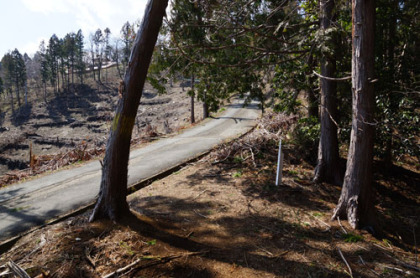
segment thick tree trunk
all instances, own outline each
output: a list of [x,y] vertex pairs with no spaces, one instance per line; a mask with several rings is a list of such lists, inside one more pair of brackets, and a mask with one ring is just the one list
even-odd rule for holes
[[204,92],[203,101],[203,119],[205,119],[209,117],[209,110],[207,100],[207,88]]
[[152,55],[168,2],[168,0],[149,0],[141,26],[138,32],[134,46],[121,90],[122,97],[119,101],[111,128],[104,160],[103,164],[101,185],[98,199],[89,221],[93,221],[99,218],[105,218],[117,221],[125,215],[129,214],[129,208],[126,200],[127,190],[127,185],[128,165],[131,136],[147,73]]
[[346,173],[345,172],[344,182],[340,198],[333,215],[333,219],[339,218],[347,218],[351,227],[356,228],[375,227],[372,192],[372,173],[373,151],[374,123],[374,90],[372,81],[374,72],[374,21],[375,9],[374,0],[352,0],[352,97],[352,126]]
[[[314,182],[326,182],[338,185],[342,184],[343,174],[340,165],[338,143],[336,122],[337,120],[337,106],[336,102],[337,94],[337,88],[336,81],[328,80],[324,78],[321,78],[321,106],[320,110],[321,124],[321,132],[318,150],[318,161],[315,169]],[[331,26],[335,4],[333,0],[320,0],[321,20],[321,28],[325,33]],[[336,66],[335,55],[325,54],[321,61],[321,76],[330,77],[334,78],[336,73]]]
[[190,119],[192,124],[195,123],[195,108],[194,104],[195,98],[194,88],[195,84],[195,78],[194,73],[191,78],[191,88],[192,92],[191,97],[191,115]]

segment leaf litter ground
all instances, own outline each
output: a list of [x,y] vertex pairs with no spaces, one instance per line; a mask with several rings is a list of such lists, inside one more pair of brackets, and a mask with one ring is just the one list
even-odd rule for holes
[[[352,231],[345,221],[330,223],[331,212],[339,198],[340,188],[327,184],[313,184],[311,180],[313,168],[302,160],[292,145],[286,149],[283,185],[275,188],[276,149],[269,141],[259,142],[257,150],[252,144],[257,138],[254,132],[240,140],[223,145],[206,157],[163,179],[127,197],[134,214],[118,224],[105,221],[87,223],[89,212],[62,222],[36,231],[24,237],[8,252],[2,255],[0,265],[4,271],[6,262],[13,261],[24,269],[33,277],[108,277],[166,277],[420,277],[416,243],[419,239],[419,194],[420,174],[417,166],[406,164],[386,169],[376,162],[375,187],[378,218],[383,230],[379,237],[374,237],[365,231]],[[258,132],[265,129],[260,125]]]

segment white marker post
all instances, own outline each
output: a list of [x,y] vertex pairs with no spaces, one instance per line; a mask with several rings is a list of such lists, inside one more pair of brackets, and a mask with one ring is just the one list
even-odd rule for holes
[[276,186],[279,186],[279,182],[281,185],[282,181],[282,176],[283,162],[282,147],[282,141],[280,138],[279,145],[278,157],[277,166],[276,184]]

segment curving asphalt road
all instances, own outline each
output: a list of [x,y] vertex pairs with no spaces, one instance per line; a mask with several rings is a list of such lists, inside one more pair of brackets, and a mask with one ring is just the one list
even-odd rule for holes
[[[64,170],[26,182],[9,186],[0,190],[0,242],[36,226],[41,225],[50,219],[58,217],[88,204],[94,200],[99,190],[101,174],[99,161],[94,161],[75,169]],[[174,137],[159,140],[144,147],[131,151],[130,158],[128,183],[131,185],[160,173],[179,164],[192,159],[209,150],[221,143],[235,138],[247,132],[255,125],[255,120],[261,115],[257,105],[253,103],[244,109],[239,100],[235,100],[220,117],[208,120]]]

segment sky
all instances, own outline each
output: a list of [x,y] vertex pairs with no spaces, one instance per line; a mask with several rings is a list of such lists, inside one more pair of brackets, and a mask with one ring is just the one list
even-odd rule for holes
[[4,54],[17,48],[22,54],[26,53],[31,56],[39,49],[39,45],[42,39],[47,42],[54,33],[60,38],[63,38],[67,33],[76,32],[81,28],[86,41],[90,34],[94,32],[99,28],[103,30],[108,27],[111,31],[111,36],[118,36],[123,24],[128,21],[131,23],[143,17],[145,7],[148,0],[0,0],[0,60]]

